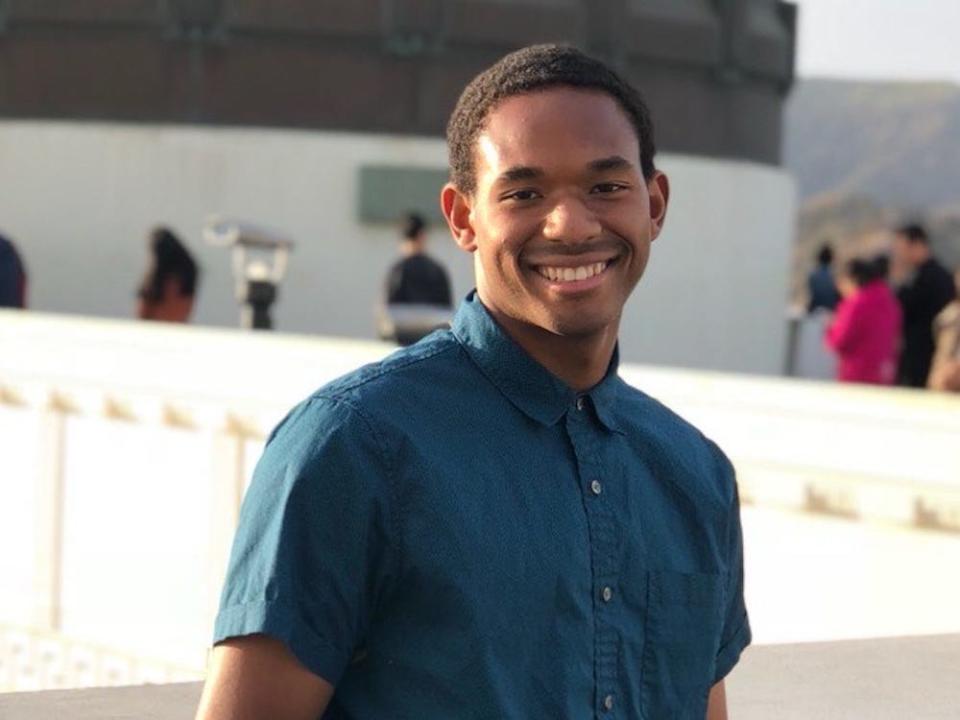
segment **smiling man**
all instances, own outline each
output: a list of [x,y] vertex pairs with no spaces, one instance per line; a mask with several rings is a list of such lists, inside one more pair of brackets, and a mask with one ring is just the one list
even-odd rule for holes
[[723,680],[751,638],[744,603],[739,505],[732,467],[719,449],[690,425],[618,377],[616,344],[623,305],[641,277],[666,215],[669,183],[655,168],[651,121],[640,96],[605,65],[569,47],[536,46],[513,53],[476,78],[464,91],[448,126],[452,181],[442,191],[441,205],[457,244],[475,257],[476,290],[463,301],[451,328],[322,388],[292,412],[271,435],[244,504],[215,633],[216,645],[198,718],[525,719],[646,718],[650,720],[726,718]]

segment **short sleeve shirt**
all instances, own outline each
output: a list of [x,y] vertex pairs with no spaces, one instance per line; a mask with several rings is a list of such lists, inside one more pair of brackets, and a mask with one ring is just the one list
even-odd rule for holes
[[709,689],[732,669],[751,636],[743,598],[742,545],[737,492],[732,465],[715,445],[674,413],[618,378],[615,358],[604,380],[587,393],[576,393],[532,359],[502,331],[473,293],[462,304],[451,328],[333,382],[296,407],[271,436],[244,501],[216,626],[214,640],[262,632],[282,640],[305,667],[337,686],[325,719],[470,719],[704,718]]

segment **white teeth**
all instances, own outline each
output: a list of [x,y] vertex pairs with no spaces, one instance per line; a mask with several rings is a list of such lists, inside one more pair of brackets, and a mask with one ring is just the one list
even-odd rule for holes
[[605,270],[608,264],[607,262],[599,262],[589,265],[574,267],[554,267],[542,266],[538,268],[539,273],[549,280],[556,282],[567,282],[583,280],[592,277],[601,273]]

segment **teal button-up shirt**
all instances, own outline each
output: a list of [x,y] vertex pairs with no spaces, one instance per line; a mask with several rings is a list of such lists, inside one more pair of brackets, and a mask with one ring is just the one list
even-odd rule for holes
[[578,394],[538,364],[506,336],[473,294],[462,305],[451,328],[327,385],[292,411],[271,436],[244,502],[214,639],[266,632],[283,641],[305,666],[337,686],[325,718],[354,720],[643,718],[650,720],[703,719],[710,687],[728,673],[751,638],[742,589],[742,551],[738,498],[731,464],[714,444],[662,405],[619,379],[615,359],[605,379],[588,393]]

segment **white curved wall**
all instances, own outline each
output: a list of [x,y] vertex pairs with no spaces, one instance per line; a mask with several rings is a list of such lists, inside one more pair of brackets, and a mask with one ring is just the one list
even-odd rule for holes
[[[200,243],[202,220],[213,211],[282,229],[299,243],[275,315],[281,330],[358,337],[373,335],[372,306],[396,247],[391,227],[357,222],[357,168],[367,163],[436,168],[446,167],[446,151],[442,140],[365,134],[171,126],[9,121],[0,123],[0,229],[18,242],[30,271],[30,305],[38,310],[120,317],[132,315],[134,289],[145,264],[145,232],[158,221],[171,225],[191,244],[205,269],[196,318],[197,323],[234,326],[238,319],[226,251]],[[752,164],[663,155],[659,163],[672,180],[672,203],[665,232],[657,242],[647,274],[627,308],[622,335],[623,357],[636,362],[777,374],[783,368],[788,252],[793,227],[794,193],[790,177],[776,169]],[[449,265],[458,296],[473,287],[470,259],[455,248],[443,228],[433,228],[432,251]]]

